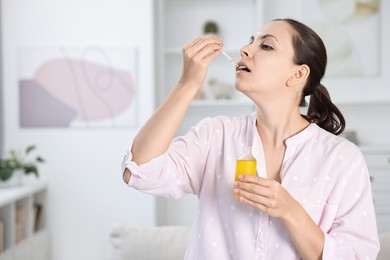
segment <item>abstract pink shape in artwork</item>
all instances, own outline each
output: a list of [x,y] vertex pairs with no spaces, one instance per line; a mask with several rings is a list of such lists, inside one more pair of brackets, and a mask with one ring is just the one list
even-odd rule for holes
[[93,62],[74,59],[67,59],[53,59],[48,61],[39,67],[34,75],[33,79],[55,98],[76,112],[75,120],[86,122],[90,122],[114,118],[127,109],[134,99],[134,84],[130,72],[108,66],[104,66]]

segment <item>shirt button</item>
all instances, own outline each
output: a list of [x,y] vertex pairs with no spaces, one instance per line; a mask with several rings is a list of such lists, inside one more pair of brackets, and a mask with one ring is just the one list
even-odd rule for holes
[[262,232],[266,232],[267,228],[264,224],[263,227],[262,225],[260,229]]

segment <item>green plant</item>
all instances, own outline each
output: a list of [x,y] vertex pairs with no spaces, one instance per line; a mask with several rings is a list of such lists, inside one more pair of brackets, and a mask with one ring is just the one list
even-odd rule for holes
[[208,21],[204,24],[204,28],[203,29],[205,34],[218,34],[219,30],[218,25],[215,21]]
[[15,149],[11,149],[9,152],[9,158],[0,158],[0,180],[4,181],[10,178],[14,172],[14,171],[18,170],[22,170],[26,174],[33,174],[37,177],[39,177],[39,173],[38,171],[37,164],[45,161],[40,156],[36,156],[34,160],[28,162],[28,157],[36,147],[35,145],[31,145],[25,148],[24,153]]

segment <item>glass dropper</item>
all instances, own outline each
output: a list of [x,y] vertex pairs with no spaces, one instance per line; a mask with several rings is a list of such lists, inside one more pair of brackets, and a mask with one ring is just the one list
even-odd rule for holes
[[222,49],[222,54],[228,59],[230,63],[236,67],[238,66],[237,63],[238,62],[236,62],[223,50]]

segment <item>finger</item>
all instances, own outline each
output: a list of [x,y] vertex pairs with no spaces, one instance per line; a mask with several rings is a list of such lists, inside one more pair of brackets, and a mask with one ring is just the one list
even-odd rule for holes
[[258,209],[264,212],[267,212],[268,208],[264,203],[261,203],[257,201],[254,201],[252,197],[252,199],[247,199],[249,198],[245,197],[245,194],[239,194],[239,200],[240,202]]
[[275,180],[263,178],[258,176],[255,176],[244,174],[240,175],[238,177],[241,182],[255,183],[256,184],[267,187],[271,187],[275,182]]
[[184,50],[188,49],[192,47],[196,44],[201,40],[201,37],[199,37],[195,39],[191,42],[183,46],[183,50]]
[[200,50],[198,51],[198,55],[204,59],[212,59],[218,56],[221,52],[221,50],[222,46],[219,44],[209,44],[205,46]]
[[205,62],[209,63],[219,55],[220,55],[222,51],[223,50],[219,49],[214,51],[213,52],[208,54],[204,59]]
[[254,207],[268,215],[271,215],[272,213],[272,209],[264,205],[257,203],[254,202],[246,199],[247,198],[241,197],[239,199],[241,203]]
[[246,191],[252,193],[263,196],[269,198],[271,198],[273,194],[273,192],[269,187],[263,186],[257,184],[242,182],[238,181],[234,183],[234,187],[240,190]]
[[221,45],[217,44],[208,44],[201,49],[196,53],[191,53],[193,52],[192,48],[191,50],[187,50],[185,54],[184,55],[184,60],[196,62],[196,63],[203,64],[202,66],[206,66],[221,53]]
[[[183,48],[183,52],[190,56],[196,55],[198,53],[202,50],[216,48],[221,48],[222,46],[222,41],[218,38],[214,36],[203,36],[198,38]],[[217,46],[215,47],[209,47],[211,46]]]
[[196,38],[192,41],[184,46],[185,48],[189,48],[195,45],[201,41],[203,40],[212,39],[217,40],[222,42],[221,38],[218,37],[213,35],[202,35]]

